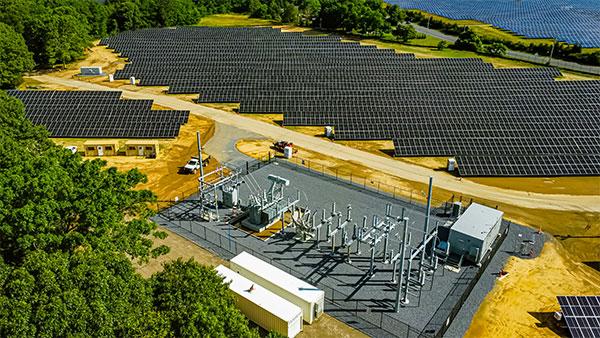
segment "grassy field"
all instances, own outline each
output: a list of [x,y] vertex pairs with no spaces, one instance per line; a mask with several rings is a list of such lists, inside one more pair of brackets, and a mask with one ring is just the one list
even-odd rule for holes
[[248,15],[232,14],[217,14],[202,18],[198,25],[200,26],[217,27],[237,27],[260,26],[271,26],[275,24],[275,22],[268,20],[254,18],[250,18]]

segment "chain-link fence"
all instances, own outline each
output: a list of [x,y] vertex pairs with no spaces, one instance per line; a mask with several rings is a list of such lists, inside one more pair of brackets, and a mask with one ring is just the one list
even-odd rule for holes
[[[508,232],[508,225],[496,244],[492,253],[487,256],[467,284],[458,287],[463,287],[465,291],[447,297],[422,332],[391,316],[389,312],[381,311],[370,311],[370,306],[363,302],[350,299],[351,297],[325,284],[310,279],[306,281],[315,284],[325,292],[325,297],[330,307],[343,312],[371,325],[383,336],[410,337],[441,337],[461,308]],[[203,241],[203,245],[225,259],[230,259],[241,252],[245,251],[293,275],[302,275],[301,271],[295,273],[293,268],[237,241],[230,231],[239,230],[230,225],[222,225],[222,227],[208,227],[193,217],[185,217],[186,213],[192,214],[195,207],[193,196],[198,190],[194,190],[177,200],[157,202],[157,210],[164,210],[162,216]],[[275,161],[292,169],[322,176],[365,191],[382,195],[411,205],[425,211],[426,192],[395,186],[355,174],[351,171],[328,166],[298,157],[288,160],[274,158],[271,153],[266,153],[256,160],[247,162],[242,166],[234,169],[242,175],[247,175]],[[467,205],[474,202],[472,199],[463,200],[461,195],[457,197],[453,195],[448,199],[444,200],[432,198],[432,215],[446,215],[450,212],[453,202],[460,201]],[[176,215],[168,208],[178,205]],[[328,278],[342,282],[332,275]]]

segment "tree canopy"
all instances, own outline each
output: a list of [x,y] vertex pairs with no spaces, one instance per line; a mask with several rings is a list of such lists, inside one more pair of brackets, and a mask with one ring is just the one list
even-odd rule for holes
[[136,273],[133,263],[146,261],[168,251],[167,247],[153,245],[152,238],[166,236],[148,218],[152,213],[147,203],[155,198],[150,191],[133,189],[138,184],[145,181],[145,176],[135,169],[125,172],[106,167],[104,160],[83,161],[80,156],[54,144],[43,127],[33,125],[25,116],[23,104],[0,90],[0,337],[46,336],[169,337],[173,336],[256,337],[258,332],[249,328],[247,319],[235,308],[234,298],[215,271],[192,261],[178,261],[166,264],[163,271],[147,279]]
[[22,80],[22,73],[32,70],[34,66],[32,55],[28,50],[22,35],[18,33],[11,27],[0,22],[0,88],[10,88],[19,84]]
[[[0,0],[0,25],[0,55],[1,67],[6,66],[7,71],[0,67],[0,88],[11,88],[20,84],[22,73],[30,70],[35,66],[49,68],[71,62],[82,57],[86,48],[91,46],[93,40],[122,31],[150,27],[179,26],[196,24],[201,16],[218,12],[247,9],[246,0],[107,0],[103,3],[95,0]],[[33,55],[34,65],[29,55]],[[12,60],[8,66],[6,60]]]

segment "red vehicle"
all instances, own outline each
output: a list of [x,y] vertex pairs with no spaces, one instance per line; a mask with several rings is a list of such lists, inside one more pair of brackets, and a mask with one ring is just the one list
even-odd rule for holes
[[281,141],[274,142],[272,148],[277,151],[282,152],[284,151],[284,148],[288,146],[292,148],[292,152],[295,153],[297,152],[297,149],[294,148],[292,142],[285,141],[283,140],[279,140]]

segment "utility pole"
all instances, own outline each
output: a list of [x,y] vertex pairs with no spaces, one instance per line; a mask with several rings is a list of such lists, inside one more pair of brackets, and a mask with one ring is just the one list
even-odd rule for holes
[[200,188],[202,191],[204,180],[203,160],[202,155],[201,137],[199,131],[198,130],[196,134],[197,136],[197,141],[198,157],[200,169]]
[[553,40],[553,44],[552,45],[550,54],[548,62],[548,66],[549,65],[551,64],[552,56],[553,58],[553,53],[555,48],[556,40]]
[[[429,176],[429,185],[427,203],[425,219],[424,225],[423,240],[423,244],[424,246],[429,232],[429,223],[431,207],[432,193],[432,187],[433,177]],[[421,250],[419,269],[419,282],[424,286],[424,275],[422,267],[425,259],[426,248],[424,247],[422,251]]]

